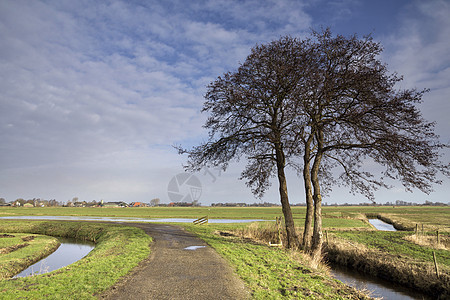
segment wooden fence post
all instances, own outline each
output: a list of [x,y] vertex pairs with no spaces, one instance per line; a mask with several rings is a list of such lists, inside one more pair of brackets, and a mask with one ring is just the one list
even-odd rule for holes
[[282,217],[276,217],[276,222],[278,238],[278,244],[273,244],[270,242],[269,241],[269,246],[282,246],[281,231],[281,225]]
[[441,244],[440,243],[439,230],[437,230],[436,233],[437,241],[437,245]]
[[438,266],[436,258],[435,251],[433,251],[433,257],[436,273],[436,274],[439,279],[439,273]]

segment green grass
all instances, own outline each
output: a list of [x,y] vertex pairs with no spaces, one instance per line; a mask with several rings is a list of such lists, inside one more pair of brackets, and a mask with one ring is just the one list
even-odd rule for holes
[[330,278],[322,272],[315,271],[305,266],[303,262],[291,252],[278,248],[246,242],[239,238],[225,238],[213,232],[220,230],[231,230],[241,225],[212,225],[204,226],[182,225],[186,228],[204,240],[229,262],[236,272],[244,281],[251,291],[254,299],[356,299],[354,291],[335,280]]
[[450,206],[432,207],[434,206],[398,206],[394,207],[390,206],[351,206],[347,207],[323,207],[323,213],[327,215],[333,215],[337,216],[344,215],[369,214],[375,215],[378,214],[386,214],[394,218],[400,218],[414,224],[425,224],[430,230],[433,228],[438,228],[446,231],[450,231]]
[[[148,254],[148,238],[141,232],[121,226],[89,223],[34,221],[6,221],[2,220],[0,224],[0,232],[29,232],[59,236],[69,236],[89,239],[98,243],[96,249],[85,259],[70,266],[71,270],[55,271],[47,275],[13,281],[0,281],[0,298],[17,298],[21,297],[38,298],[48,297],[59,298],[70,298],[74,295],[81,299],[94,297],[110,286]],[[355,296],[349,290],[324,274],[310,269],[300,259],[293,257],[291,252],[262,245],[246,242],[238,238],[225,238],[213,233],[217,230],[226,230],[249,225],[237,224],[212,224],[200,227],[184,224],[188,229],[193,231],[206,241],[233,266],[236,272],[246,283],[252,291],[255,299],[299,298],[304,299],[345,299]],[[323,224],[333,238],[352,241],[405,260],[425,261],[429,264],[432,259],[432,248],[416,245],[401,238],[410,233],[396,232],[345,231],[357,229],[367,229],[371,227],[358,218],[367,214],[375,215],[382,214],[394,219],[425,225],[426,230],[437,228],[442,232],[450,231],[450,207],[374,207],[357,206],[353,207],[323,207],[324,217]],[[206,215],[213,219],[255,219],[272,220],[282,215],[281,207],[259,208],[254,207],[238,208],[205,207],[173,208],[162,207],[152,208],[22,208],[0,207],[0,216],[28,215],[79,216],[153,218],[196,218]],[[447,269],[450,259],[447,250],[435,250],[439,264]],[[305,207],[292,207],[297,227],[303,226]],[[136,248],[137,254],[131,254]]]
[[[169,207],[135,208],[80,208],[58,207],[32,208],[24,208],[0,207],[0,216],[79,216],[102,217],[119,217],[142,218],[188,218],[195,219],[207,215],[211,219],[250,219],[273,220],[277,217],[282,215],[281,207],[232,207],[228,208],[220,207]],[[328,228],[359,227],[368,228],[368,225],[359,220],[343,218],[328,218],[325,216],[323,220],[323,227]],[[304,222],[305,207],[292,207],[295,222],[297,226],[302,226]]]
[[[360,228],[368,228],[366,229],[372,228],[368,224],[363,222],[362,220],[356,219],[352,219],[332,218],[323,218],[323,228],[325,229],[338,228],[342,229],[347,228],[353,228],[351,229]],[[298,226],[303,226],[303,224],[298,224]]]
[[[282,215],[281,207],[262,208],[254,207],[243,208],[233,207],[228,208],[216,207],[161,207],[139,208],[99,208],[95,207],[91,208],[87,207],[86,208],[58,207],[38,207],[34,208],[12,207],[0,207],[0,216],[37,216],[41,215],[50,216],[81,216],[104,217],[123,217],[146,218],[196,218],[207,215],[211,218],[217,218],[224,219],[228,218],[235,219],[258,219],[273,220],[278,216]],[[298,213],[299,217],[303,217],[303,208],[294,208],[294,213]]]
[[[41,215],[56,216],[130,217],[143,218],[196,218],[207,215],[211,218],[250,219],[256,219],[273,220],[278,216],[282,215],[281,207],[168,207],[132,208],[81,208],[59,207],[42,207],[30,208],[0,207],[0,216],[37,216]],[[450,227],[450,207],[412,206],[399,207],[383,206],[324,206],[323,211],[324,217],[353,217],[363,214],[377,214],[382,213],[401,217],[409,220],[412,222],[444,226]],[[300,220],[304,219],[305,207],[292,207],[292,211],[295,219]]]
[[5,237],[0,237],[0,279],[8,278],[11,277],[25,269],[30,265],[53,252],[59,245],[59,243],[57,239],[53,237],[41,235],[19,234],[15,233],[13,234],[9,234]]
[[363,244],[370,248],[379,250],[393,255],[402,256],[406,256],[412,259],[429,262],[433,262],[433,250],[437,256],[436,257],[440,264],[450,267],[450,251],[441,249],[433,249],[429,247],[417,245],[402,238],[412,233],[408,232],[395,232],[381,231],[359,232],[334,232],[333,234],[338,238],[343,238]]
[[97,243],[95,249],[91,251],[89,255],[81,260],[64,268],[41,275],[11,280],[0,280],[0,299],[95,299],[97,295],[106,290],[149,255],[149,244],[151,240],[141,229],[117,225],[73,222],[23,221],[1,221],[0,232],[11,232],[34,233],[91,240]]

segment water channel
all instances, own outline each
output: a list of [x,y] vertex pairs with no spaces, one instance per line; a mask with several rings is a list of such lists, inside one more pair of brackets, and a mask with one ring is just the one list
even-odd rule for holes
[[369,223],[374,226],[377,230],[384,231],[397,231],[392,224],[387,223],[379,219],[368,219]]
[[94,243],[85,241],[81,241],[73,239],[59,238],[61,244],[58,249],[46,257],[37,262],[13,277],[13,278],[24,277],[41,274],[53,271],[71,264],[81,259],[87,255],[94,247]]
[[[432,299],[423,294],[394,283],[363,273],[337,265],[332,265],[332,273],[335,278],[359,290],[364,290],[369,291],[369,293],[372,297],[379,298],[397,300],[399,300]],[[386,223],[378,219],[369,219],[369,223],[373,225],[377,230],[388,231],[397,231],[392,224]]]

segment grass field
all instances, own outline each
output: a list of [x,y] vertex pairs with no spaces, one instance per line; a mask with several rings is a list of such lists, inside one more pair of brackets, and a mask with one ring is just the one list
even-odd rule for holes
[[59,245],[57,238],[49,236],[32,234],[18,233],[2,233],[0,236],[0,279],[8,278],[11,277],[25,269],[31,264],[38,261],[53,252]]
[[[282,216],[281,207],[232,207],[228,208],[224,207],[163,207],[141,208],[77,208],[61,207],[27,208],[0,207],[0,216],[81,216],[104,217],[161,218],[196,218],[207,215],[212,219],[254,219],[273,220],[278,216]],[[323,208],[324,221],[324,227],[333,228],[354,228],[356,227],[367,228],[367,224],[357,219],[359,216],[369,214],[369,215],[384,214],[414,224],[424,224],[428,230],[433,230],[436,228],[450,232],[450,207],[434,207],[416,206],[412,207],[362,206],[336,207],[328,206]],[[305,207],[292,207],[295,222],[298,227],[303,225],[305,211]]]
[[[422,273],[431,278],[433,273],[432,250],[435,252],[441,268],[441,282],[423,280],[424,290],[430,286],[440,293],[446,289],[450,290],[450,259],[448,250],[435,249],[426,245],[417,245],[403,238],[407,235],[412,235],[412,232],[376,232],[367,222],[366,216],[379,216],[403,224],[407,228],[414,228],[416,224],[431,236],[437,228],[445,241],[450,232],[450,207],[378,207],[357,206],[353,207],[323,207],[324,229],[328,231],[330,239],[330,246],[338,260],[344,260],[344,264],[354,264],[357,268],[370,270],[375,274],[380,272],[377,264],[383,268],[391,267],[391,274],[401,269],[398,280],[412,280],[410,266],[414,266],[414,272]],[[358,299],[358,293],[329,278],[326,271],[309,267],[307,259],[298,253],[268,246],[269,240],[249,238],[245,236],[248,232],[259,231],[265,228],[275,232],[274,222],[263,222],[259,225],[239,224],[212,224],[202,227],[185,224],[179,224],[196,233],[213,247],[225,258],[252,291],[254,299],[278,298],[323,299]],[[282,215],[281,207],[256,207],[234,208],[213,207],[97,208],[22,208],[0,207],[0,216],[80,216],[103,217],[164,218],[188,218],[193,219],[207,215],[212,219],[260,219],[270,221]],[[7,294],[13,298],[30,294],[22,287],[32,285],[44,290],[31,289],[35,295],[52,295],[56,298],[63,294],[62,287],[69,280],[76,285],[74,289],[84,290],[80,299],[92,297],[107,288],[122,275],[110,270],[104,265],[89,265],[93,261],[88,259],[87,269],[79,269],[88,275],[100,270],[108,280],[98,282],[94,285],[78,278],[79,272],[62,272],[62,277],[55,277],[55,287],[50,289],[44,287],[50,283],[43,276],[12,283],[8,281],[0,281],[0,298],[5,291],[18,290],[20,294]],[[71,222],[70,224],[87,224],[76,230],[67,230],[66,225],[60,227],[49,224],[65,224],[69,222],[53,222],[35,221],[31,222],[2,220],[0,224],[0,232],[30,232],[60,236],[77,233],[82,237],[97,241],[110,239],[109,250],[95,249],[95,255],[101,255],[102,251],[116,251],[113,245],[119,245],[126,234],[115,227],[106,233],[109,238],[100,238],[100,232],[109,225],[96,225],[92,223]],[[135,265],[148,249],[148,240],[141,236],[132,242],[142,252],[131,259]],[[297,228],[303,226],[305,207],[292,207]],[[222,231],[237,233],[231,237],[217,235]],[[112,254],[111,259],[118,259],[117,264],[123,257]],[[11,229],[12,224],[22,224],[17,228]],[[120,237],[114,238],[115,233]]]
[[[92,299],[115,283],[120,277],[126,274],[142,260],[149,256],[149,244],[151,240],[142,230],[136,228],[117,225],[76,222],[15,221],[1,221],[0,226],[0,232],[7,232],[14,236],[18,233],[30,233],[82,239],[96,241],[96,247],[83,259],[64,268],[40,275],[10,280],[6,279],[0,280],[0,299]],[[8,266],[7,261],[0,265],[0,269]]]

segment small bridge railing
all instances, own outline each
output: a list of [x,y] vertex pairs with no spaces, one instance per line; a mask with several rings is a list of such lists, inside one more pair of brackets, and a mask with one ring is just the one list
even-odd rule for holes
[[202,217],[193,221],[194,226],[195,225],[199,225],[208,224],[208,216],[203,216],[205,217]]

